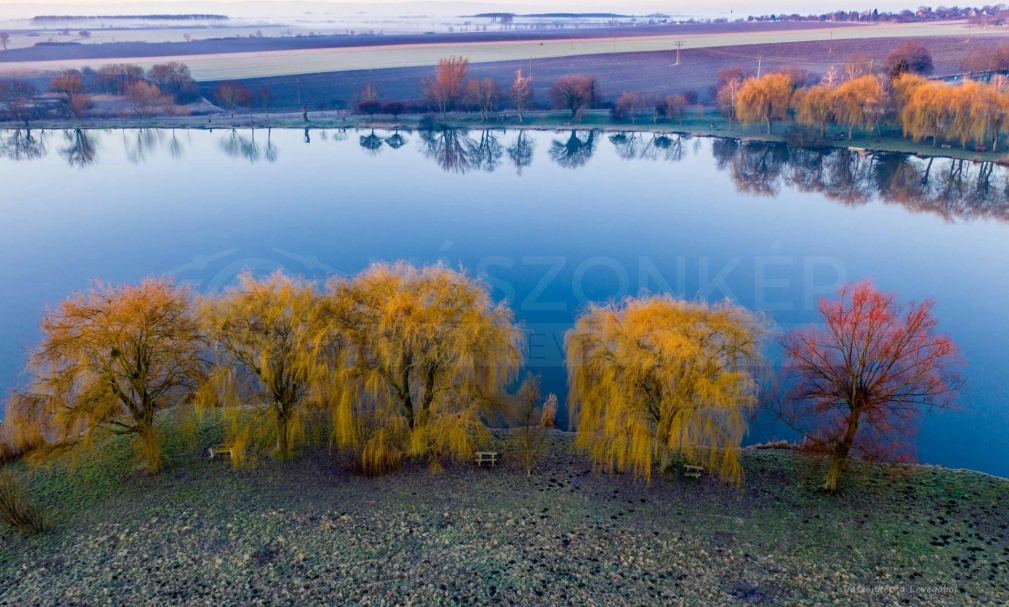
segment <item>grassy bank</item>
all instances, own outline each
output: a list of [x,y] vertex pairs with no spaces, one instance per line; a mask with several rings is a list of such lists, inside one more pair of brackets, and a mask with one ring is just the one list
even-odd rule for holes
[[[1009,533],[1006,529],[1009,481],[974,473],[917,466],[897,475],[878,469],[859,470],[832,497],[817,490],[823,471],[788,450],[745,450],[746,480],[743,488],[727,487],[706,476],[699,481],[675,477],[657,478],[649,488],[628,477],[591,474],[584,457],[574,452],[571,434],[553,433],[548,453],[531,481],[518,469],[506,431],[495,434],[495,448],[506,454],[501,467],[481,469],[467,463],[449,465],[437,476],[418,463],[383,478],[361,477],[353,457],[311,447],[289,464],[260,458],[254,469],[233,471],[227,463],[201,458],[202,449],[220,440],[220,429],[208,423],[192,439],[170,426],[161,426],[172,467],[155,478],[136,471],[127,445],[113,441],[72,470],[64,462],[47,469],[17,468],[52,515],[53,531],[26,539],[8,532],[0,541],[0,605],[170,604],[501,605],[820,605],[988,605],[1009,602]],[[910,592],[870,594],[863,590],[880,586],[913,587]]]
[[[692,112],[682,120],[674,121],[664,120],[654,123],[648,117],[641,117],[635,122],[613,120],[608,111],[588,111],[576,120],[567,112],[535,112],[525,115],[521,123],[513,112],[503,113],[486,121],[474,114],[450,114],[444,119],[411,114],[394,119],[380,116],[373,118],[336,112],[309,112],[309,122],[299,113],[263,114],[259,113],[231,116],[226,114],[143,118],[96,118],[77,120],[39,121],[32,124],[32,129],[202,129],[313,129],[368,128],[385,129],[429,127],[432,123],[439,126],[470,129],[599,130],[606,132],[651,132],[740,139],[750,141],[782,142],[792,123],[774,123],[770,134],[763,125],[745,125],[728,121],[713,109],[699,114]],[[846,139],[847,129],[835,126],[828,129],[823,139],[809,142],[812,147],[830,147],[871,152],[889,152],[911,154],[923,157],[951,158],[1002,163],[1009,162],[1009,151],[981,152],[956,146],[934,147],[928,142],[915,143],[903,137],[898,126],[884,125],[881,136],[856,132],[852,139]],[[19,128],[12,123],[0,123],[7,130]]]

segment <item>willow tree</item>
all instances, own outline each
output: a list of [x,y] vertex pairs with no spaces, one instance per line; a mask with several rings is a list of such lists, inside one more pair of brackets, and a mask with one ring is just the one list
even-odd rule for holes
[[938,141],[949,121],[951,116],[950,107],[952,92],[950,88],[944,85],[930,82],[911,88],[907,93],[907,99],[900,112],[900,118],[905,136],[910,136],[916,143],[931,135],[933,148],[938,145]]
[[736,96],[736,118],[746,124],[750,123],[761,122],[766,124],[768,133],[772,133],[772,121],[787,119],[793,91],[793,83],[791,77],[786,74],[778,73],[771,73],[759,78],[750,78],[745,81]]
[[877,117],[883,107],[886,98],[885,93],[879,79],[871,75],[866,75],[845,82],[838,86],[832,93],[833,107],[833,113],[838,123],[847,126],[849,139],[853,136],[855,127],[861,127],[867,132],[871,131]]
[[312,409],[322,411],[341,379],[330,361],[342,353],[339,335],[325,330],[317,321],[316,307],[319,297],[317,290],[307,281],[287,277],[279,272],[259,281],[247,272],[239,277],[239,284],[219,296],[206,298],[201,305],[200,313],[216,359],[217,368],[200,404],[223,407],[230,422],[228,433],[233,446],[232,459],[237,464],[243,463],[249,446],[273,445],[275,456],[282,460],[291,458],[299,441],[305,437],[305,418]]
[[111,286],[98,283],[93,289],[72,295],[42,319],[42,343],[31,353],[27,369],[32,379],[29,386],[15,395],[7,414],[14,433],[26,442],[46,439],[47,447],[42,453],[51,453],[59,447],[90,447],[97,432],[134,436],[138,459],[152,472],[162,469],[165,461],[154,429],[155,415],[160,411],[190,400],[205,372],[202,356],[205,346],[189,291],[173,284],[170,280],[151,278],[137,285]]
[[[437,265],[420,268],[402,262],[374,265],[348,282],[339,281],[332,283],[329,296],[347,307],[343,325],[354,349],[355,372],[363,388],[363,397],[357,405],[358,431],[364,434],[362,461],[366,472],[379,473],[396,467],[405,456],[431,456],[432,469],[438,469],[438,457],[466,458],[472,455],[474,442],[485,432],[484,422],[500,412],[500,392],[514,377],[523,360],[524,336],[508,306],[494,303],[485,284],[462,273]],[[346,433],[337,437],[342,444],[353,444],[355,437]]]
[[793,100],[793,104],[795,111],[795,119],[800,124],[819,127],[821,137],[825,137],[827,124],[833,119],[834,109],[832,101],[833,87],[823,84],[797,90]]
[[598,467],[619,471],[629,468],[649,482],[656,455],[663,470],[669,468],[672,454],[679,454],[689,461],[703,461],[710,469],[717,469],[723,480],[739,482],[743,479],[738,450],[747,427],[746,414],[756,402],[758,387],[754,372],[761,363],[760,342],[766,331],[764,318],[727,302],[715,305],[680,300],[669,296],[654,296],[603,305],[590,305],[567,334],[565,342],[569,381],[569,406],[577,427],[577,444],[588,451]]

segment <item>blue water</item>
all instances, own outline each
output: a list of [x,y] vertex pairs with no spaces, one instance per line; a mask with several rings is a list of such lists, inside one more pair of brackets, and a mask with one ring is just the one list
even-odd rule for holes
[[[1009,385],[1005,374],[1009,364],[1009,193],[1005,170],[987,165],[835,152],[830,155],[773,146],[738,146],[714,140],[595,134],[572,142],[570,133],[528,132],[532,155],[514,149],[518,131],[424,136],[420,134],[360,131],[278,131],[111,131],[80,134],[59,132],[0,134],[0,391],[16,385],[43,310],[95,278],[116,282],[169,273],[208,292],[229,285],[244,268],[266,273],[279,268],[313,277],[354,273],[376,260],[442,261],[486,276],[497,298],[509,300],[531,333],[529,368],[544,375],[544,390],[564,395],[565,378],[560,349],[562,334],[584,303],[648,291],[714,299],[728,298],[770,315],[781,330],[816,321],[815,299],[847,280],[874,279],[879,287],[912,299],[934,298],[942,329],[958,342],[968,363],[968,386],[959,411],[927,414],[918,440],[920,461],[1009,475]],[[765,418],[756,419],[748,442],[788,436]]]

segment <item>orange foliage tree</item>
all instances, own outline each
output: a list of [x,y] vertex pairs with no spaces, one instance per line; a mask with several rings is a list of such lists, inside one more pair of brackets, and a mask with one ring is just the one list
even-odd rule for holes
[[866,75],[842,83],[832,92],[833,112],[838,122],[848,127],[848,138],[852,138],[855,127],[861,127],[867,132],[871,131],[874,123],[881,114],[881,110],[886,100],[885,92],[878,78],[871,75]]
[[360,399],[342,400],[335,414],[337,443],[353,446],[363,436],[362,464],[367,473],[379,473],[396,467],[404,456],[430,456],[431,467],[438,470],[440,457],[462,458],[471,456],[474,442],[484,433],[484,422],[503,412],[500,396],[506,384],[514,378],[523,360],[525,337],[508,306],[493,302],[486,284],[440,265],[419,268],[403,262],[394,264],[377,264],[348,281],[336,280],[330,286],[328,317],[334,330],[346,335],[353,350],[353,374],[361,388]]
[[759,78],[751,78],[745,81],[736,96],[736,118],[744,123],[752,123],[761,122],[766,124],[768,133],[772,133],[772,122],[787,119],[793,92],[793,83],[791,77],[786,74],[778,73],[771,73]]
[[31,352],[27,370],[32,379],[28,388],[15,394],[8,412],[8,422],[24,440],[46,439],[48,448],[43,453],[66,447],[89,446],[96,431],[135,436],[138,456],[150,472],[159,470],[165,462],[153,427],[157,412],[190,400],[204,376],[204,340],[193,310],[189,291],[163,279],[147,279],[137,286],[114,287],[100,284],[88,292],[74,294],[43,318],[41,345]]
[[577,444],[588,451],[597,466],[612,470],[630,470],[649,481],[656,456],[663,471],[671,464],[671,456],[678,453],[691,461],[702,460],[725,480],[739,482],[743,478],[738,449],[746,430],[746,414],[755,403],[758,387],[754,373],[761,364],[760,341],[766,330],[763,317],[728,303],[713,305],[683,301],[669,296],[657,296],[601,305],[590,305],[564,339],[569,380],[569,408],[577,426]]
[[828,85],[822,84],[797,91],[793,99],[793,104],[795,111],[795,119],[800,124],[819,127],[821,137],[825,137],[827,124],[834,118],[833,94],[834,89]]
[[931,302],[899,304],[895,294],[880,292],[868,281],[842,287],[836,299],[822,298],[818,306],[827,326],[798,329],[781,338],[785,359],[783,374],[787,386],[782,400],[773,407],[778,416],[803,435],[809,450],[825,455],[831,460],[823,489],[834,491],[849,456],[856,455],[872,461],[906,461],[913,456],[911,444],[921,414],[925,409],[954,407],[962,380],[959,371],[962,364],[958,349],[948,337],[939,333]]
[[424,81],[424,89],[428,102],[439,111],[444,119],[449,110],[453,109],[463,95],[465,84],[471,73],[468,59],[460,56],[452,56],[440,59],[435,71],[434,79]]

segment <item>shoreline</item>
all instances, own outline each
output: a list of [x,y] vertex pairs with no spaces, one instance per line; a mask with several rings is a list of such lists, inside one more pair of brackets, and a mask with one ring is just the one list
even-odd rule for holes
[[[950,146],[936,148],[924,142],[918,143],[892,134],[894,125],[888,125],[884,137],[856,134],[851,140],[835,138],[848,132],[845,127],[833,126],[827,129],[826,137],[809,143],[789,143],[783,134],[794,122],[774,123],[771,134],[764,133],[761,125],[731,124],[715,110],[706,109],[703,114],[672,123],[668,119],[653,124],[646,116],[634,123],[613,121],[606,110],[592,110],[584,113],[581,120],[574,120],[566,113],[543,111],[527,113],[521,123],[511,111],[483,121],[470,114],[451,114],[443,120],[437,116],[414,114],[403,116],[396,120],[368,118],[336,111],[310,111],[307,123],[298,112],[265,113],[259,112],[232,116],[222,113],[212,115],[133,117],[97,117],[78,120],[45,120],[32,123],[27,130],[139,130],[152,129],[175,130],[306,130],[343,129],[422,130],[430,126],[437,128],[461,128],[470,130],[591,131],[606,133],[647,133],[737,140],[746,143],[785,143],[796,147],[851,150],[866,155],[877,153],[907,154],[927,159],[948,159],[1009,165],[1009,146],[1002,152],[982,152]],[[23,131],[26,127],[8,122],[0,122],[0,132]]]

